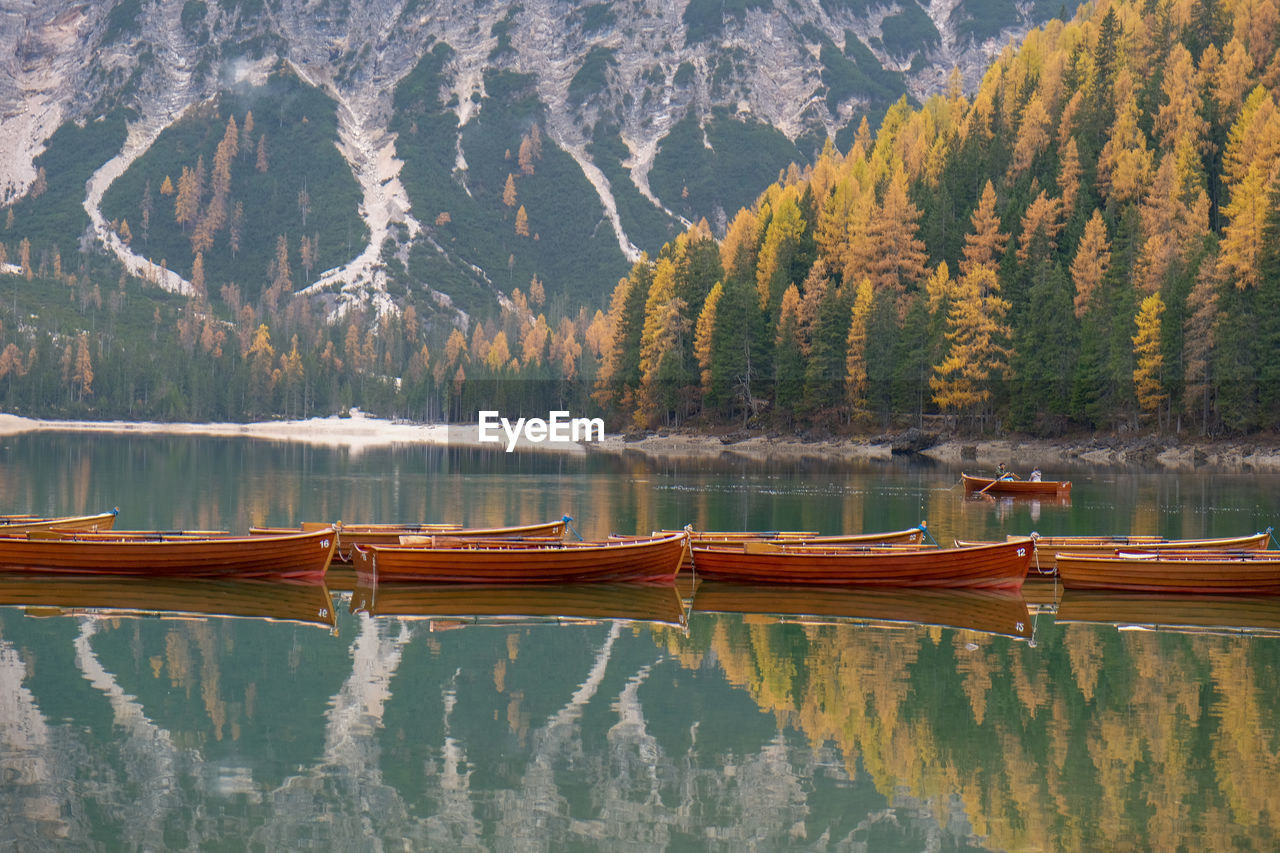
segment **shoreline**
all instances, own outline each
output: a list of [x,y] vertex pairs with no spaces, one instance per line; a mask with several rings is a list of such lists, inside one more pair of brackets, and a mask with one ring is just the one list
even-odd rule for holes
[[[1220,470],[1226,472],[1280,472],[1280,444],[1272,437],[1249,440],[1192,442],[1175,438],[1141,437],[1128,440],[1101,435],[1067,440],[1052,440],[1009,437],[991,439],[935,438],[915,434],[912,451],[942,464],[990,469],[1000,461],[1017,468],[1051,467],[1056,463],[1105,467],[1125,466],[1174,470]],[[354,410],[350,416],[247,423],[185,423],[104,421],[45,420],[0,413],[0,437],[36,432],[69,432],[226,437],[246,437],[360,451],[406,444],[467,447],[502,452],[504,445],[483,444],[472,427],[402,422],[370,417]],[[639,454],[655,458],[688,458],[743,457],[760,460],[809,459],[838,461],[889,460],[904,443],[904,435],[810,440],[797,436],[753,434],[724,438],[700,433],[670,432],[630,436],[609,433],[600,441],[531,443],[521,437],[515,449],[580,455],[587,453]]]

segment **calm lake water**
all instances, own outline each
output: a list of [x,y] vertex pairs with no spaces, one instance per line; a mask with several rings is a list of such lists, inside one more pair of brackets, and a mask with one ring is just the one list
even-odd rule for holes
[[[792,850],[837,851],[1276,849],[1280,844],[1280,600],[1151,600],[1065,594],[1048,582],[1030,582],[1022,595],[793,592],[703,584],[689,598],[671,590],[583,588],[483,594],[418,587],[360,589],[348,572],[332,570],[328,588],[266,584],[0,580],[0,850]],[[226,528],[319,521],[456,521],[472,525],[543,521],[569,514],[584,537],[692,525],[705,529],[890,530],[925,522],[938,542],[1027,532],[1234,535],[1264,530],[1280,519],[1280,477],[1042,466],[1047,478],[1074,480],[1070,503],[964,500],[956,468],[899,460],[881,463],[652,461],[622,456],[509,455],[433,447],[353,452],[241,439],[44,434],[0,438],[0,512],[81,513],[119,507],[118,528]]]

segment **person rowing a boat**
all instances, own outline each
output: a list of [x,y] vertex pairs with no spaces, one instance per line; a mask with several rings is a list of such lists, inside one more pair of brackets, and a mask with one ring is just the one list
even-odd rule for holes
[[1000,462],[997,467],[997,471],[998,475],[996,481],[1014,480],[1018,479],[1017,476],[1007,469],[1004,463]]

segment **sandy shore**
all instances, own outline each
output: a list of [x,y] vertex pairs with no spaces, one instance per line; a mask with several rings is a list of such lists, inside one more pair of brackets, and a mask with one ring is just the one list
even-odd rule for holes
[[[1233,442],[1193,442],[1151,437],[1123,440],[1100,436],[1060,441],[1014,439],[915,438],[916,451],[928,458],[959,467],[970,465],[986,471],[1003,461],[1016,471],[1037,466],[1049,472],[1056,464],[1141,467],[1162,469],[1280,472],[1280,443],[1273,438]],[[447,445],[491,448],[500,453],[503,445],[481,444],[476,428],[414,423],[374,418],[355,412],[351,416],[251,423],[94,422],[32,419],[0,413],[0,436],[37,432],[90,432],[252,437],[261,440],[298,442],[357,451],[400,445]],[[586,443],[564,442],[531,443],[521,438],[516,449],[578,454],[592,452],[640,454],[657,458],[735,456],[762,459],[888,460],[904,443],[902,436],[813,440],[783,435],[736,435],[728,437],[676,432],[628,436],[609,434],[601,441]]]

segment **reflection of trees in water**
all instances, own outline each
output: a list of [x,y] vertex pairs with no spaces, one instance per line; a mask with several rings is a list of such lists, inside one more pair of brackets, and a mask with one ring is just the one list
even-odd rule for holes
[[[924,802],[944,826],[958,794],[975,833],[999,849],[1099,849],[1127,838],[1140,849],[1214,849],[1234,839],[1254,849],[1273,849],[1277,833],[1266,816],[1280,808],[1280,742],[1276,736],[1277,641],[1164,632],[1121,632],[1094,626],[1044,626],[1034,648],[999,637],[929,628],[905,630],[856,625],[790,625],[716,617],[708,626],[710,650],[731,683],[743,688],[783,726],[795,726],[813,741],[837,744],[850,774],[864,767],[887,798],[902,790]],[[802,672],[796,669],[798,650],[808,661]]]

